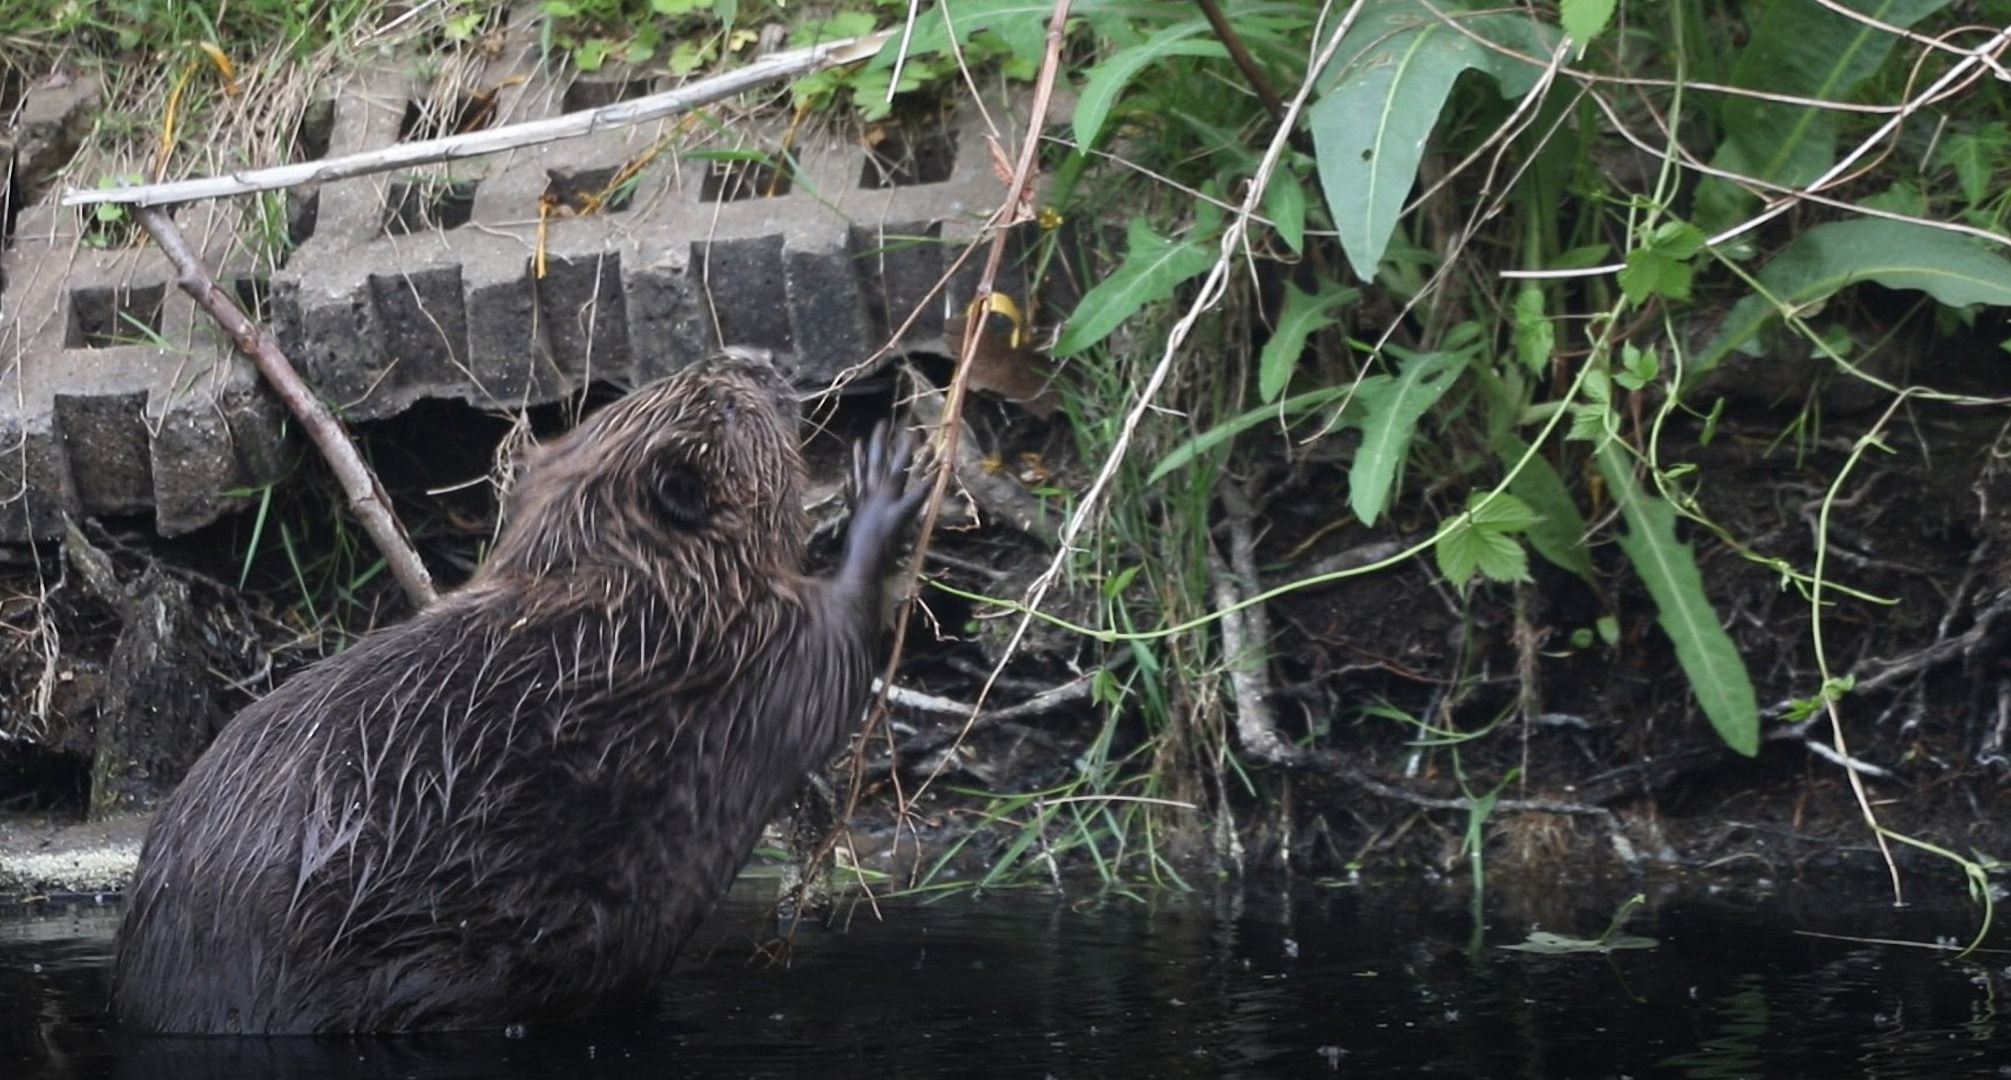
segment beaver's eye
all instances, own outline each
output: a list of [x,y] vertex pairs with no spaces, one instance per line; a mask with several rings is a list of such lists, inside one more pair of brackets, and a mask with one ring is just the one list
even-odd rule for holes
[[707,500],[702,482],[692,471],[675,463],[660,461],[652,467],[650,475],[651,496],[659,514],[669,524],[677,528],[692,529],[704,524],[707,514]]

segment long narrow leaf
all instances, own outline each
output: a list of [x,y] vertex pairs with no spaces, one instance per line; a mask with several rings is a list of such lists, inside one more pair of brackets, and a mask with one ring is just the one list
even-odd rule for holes
[[1141,216],[1129,223],[1126,257],[1119,269],[1082,296],[1053,350],[1055,356],[1069,356],[1101,341],[1138,310],[1151,302],[1167,299],[1180,284],[1210,268],[1216,253],[1194,241],[1172,241],[1159,237]]
[[1366,525],[1374,525],[1396,486],[1419,420],[1451,385],[1466,362],[1465,354],[1457,352],[1436,352],[1410,355],[1400,365],[1397,376],[1377,376],[1363,381],[1357,393],[1363,438],[1349,472],[1349,501],[1358,518]]
[[1345,397],[1355,388],[1350,385],[1339,385],[1306,392],[1287,399],[1281,403],[1250,410],[1202,433],[1168,453],[1152,470],[1147,482],[1154,483],[1216,447],[1226,443],[1237,435],[1267,421],[1290,423],[1300,415]]
[[[1765,5],[1731,72],[1732,83],[1747,89],[1835,101],[1846,101],[1855,87],[1877,71],[1898,39],[1891,31],[1818,3],[1773,3]],[[1771,100],[1761,95],[1728,95],[1722,107],[1723,143],[1713,163],[1718,168],[1796,186],[1813,179],[1834,161],[1838,113]],[[1839,6],[1850,8],[1887,27],[1906,27],[1947,4],[1947,0],[1840,0]]]
[[1306,293],[1290,282],[1286,283],[1286,298],[1275,329],[1261,352],[1259,367],[1260,398],[1267,402],[1274,401],[1287,386],[1310,336],[1333,322],[1332,309],[1360,297],[1359,290],[1341,287],[1330,281],[1321,281],[1317,293]]
[[1629,529],[1618,542],[1657,606],[1657,622],[1673,644],[1677,658],[1705,714],[1724,743],[1747,757],[1757,754],[1759,722],[1756,695],[1746,666],[1706,595],[1692,548],[1675,537],[1675,511],[1665,501],[1643,489],[1632,473],[1632,464],[1615,442],[1608,442],[1597,452],[1597,464]]
[[[1790,243],[1756,275],[1764,289],[1789,307],[1802,308],[1817,303],[1850,284],[1869,280],[1890,288],[1918,290],[1951,307],[1975,305],[2011,306],[2011,262],[1964,237],[1927,226],[1884,219],[1861,219],[1816,225]],[[1748,295],[1734,306],[1713,341],[1693,359],[1693,374],[1708,371],[1780,313],[1779,307],[1765,295]]]
[[[1593,568],[1584,541],[1587,525],[1562,478],[1549,461],[1539,454],[1530,458],[1511,482],[1508,490],[1525,502],[1540,518],[1526,530],[1531,545],[1548,561],[1590,583],[1595,581]],[[1514,466],[1527,450],[1527,444],[1510,432],[1497,437],[1496,451],[1505,468]]]
[[1072,122],[1078,146],[1084,149],[1094,146],[1117,99],[1142,69],[1158,60],[1169,57],[1222,58],[1228,56],[1225,47],[1214,39],[1193,40],[1194,36],[1210,29],[1205,22],[1197,18],[1165,28],[1138,45],[1119,51],[1088,71],[1074,109]]

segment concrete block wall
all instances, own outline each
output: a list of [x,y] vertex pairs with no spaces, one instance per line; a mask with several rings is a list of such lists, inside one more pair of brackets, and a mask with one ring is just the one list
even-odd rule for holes
[[[781,123],[742,117],[719,105],[703,119],[680,118],[396,174],[378,174],[287,193],[299,245],[269,279],[259,273],[238,235],[249,199],[181,206],[175,218],[220,280],[264,301],[287,356],[315,389],[349,420],[382,419],[430,397],[504,409],[555,400],[597,380],[634,385],[683,366],[723,343],[773,348],[806,385],[824,381],[879,349],[940,277],[1001,197],[973,108],[948,127],[914,132],[914,148],[872,153],[857,140],[807,123],[793,140],[794,167],[784,184],[741,157],[783,145]],[[145,241],[98,249],[78,212],[55,207],[53,197],[22,212],[0,271],[0,544],[56,536],[63,516],[152,513],[160,533],[188,532],[243,502],[237,495],[275,476],[282,457],[280,410],[250,367],[173,283],[171,268]],[[356,72],[337,87],[326,152],[340,156],[426,135],[424,88],[402,70]],[[657,89],[633,74],[557,82],[525,58],[486,72],[496,124],[546,116]],[[632,184],[600,214],[554,213],[539,227],[540,200],[565,203],[642,161]],[[902,348],[941,348],[944,303],[938,297],[908,329]],[[954,285],[966,296],[976,276],[974,262]]]

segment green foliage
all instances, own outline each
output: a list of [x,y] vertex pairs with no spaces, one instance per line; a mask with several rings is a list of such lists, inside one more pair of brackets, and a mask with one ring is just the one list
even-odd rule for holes
[[1563,30],[1576,46],[1578,55],[1582,57],[1586,48],[1611,24],[1617,5],[1617,0],[1559,0],[1560,20]]
[[1633,461],[1610,440],[1598,449],[1595,459],[1628,528],[1617,540],[1647,589],[1657,609],[1657,622],[1672,643],[1678,660],[1703,710],[1722,740],[1734,750],[1749,757],[1757,754],[1759,729],[1757,698],[1746,665],[1707,597],[1692,547],[1675,536],[1675,512],[1666,501],[1644,490],[1633,474]]
[[1476,492],[1469,498],[1467,514],[1440,534],[1433,552],[1441,575],[1457,586],[1469,583],[1476,574],[1494,582],[1529,582],[1527,557],[1516,537],[1540,523],[1542,517],[1523,501],[1511,494]]
[[[1339,402],[1343,407],[1343,416],[1353,397],[1354,387],[1344,385],[1305,392],[1274,405],[1255,408],[1228,419],[1177,445],[1158,462],[1147,477],[1147,482],[1155,484],[1212,451],[1226,446],[1237,436],[1267,422],[1294,423],[1324,407]],[[1339,415],[1330,418],[1330,423],[1339,423]]]
[[1391,346],[1391,351],[1401,357],[1397,375],[1376,375],[1363,380],[1355,392],[1361,407],[1348,413],[1346,422],[1360,428],[1364,438],[1349,471],[1349,505],[1363,525],[1374,525],[1396,490],[1421,418],[1451,386],[1466,364],[1465,354],[1450,351],[1414,353]]
[[1962,195],[1972,205],[1982,204],[1993,194],[1996,178],[2003,174],[2011,163],[2011,131],[2003,121],[1994,120],[1949,132],[1938,149],[1935,158],[1936,163],[1952,170],[1958,181]]
[[1261,352],[1259,364],[1259,393],[1263,401],[1275,401],[1288,385],[1310,337],[1319,331],[1335,324],[1334,309],[1355,301],[1361,296],[1358,290],[1340,286],[1330,281],[1321,281],[1317,293],[1307,293],[1290,283],[1286,285],[1286,298],[1276,326]]
[[1084,294],[1052,350],[1056,356],[1071,356],[1103,341],[1111,332],[1146,305],[1169,298],[1177,286],[1206,271],[1214,262],[1215,252],[1198,241],[1187,239],[1171,241],[1159,236],[1145,219],[1137,216],[1129,223],[1124,261],[1115,272]]
[[642,66],[658,59],[666,42],[671,43],[668,65],[675,74],[687,74],[719,58],[724,43],[729,51],[752,42],[751,30],[735,36],[736,23],[741,13],[739,0],[541,0],[539,10],[549,21],[548,41],[581,71],[595,72],[611,58]]
[[2011,306],[2011,261],[1980,246],[1970,239],[1928,226],[1882,219],[1869,218],[1816,225],[1789,242],[1757,275],[1758,291],[1739,300],[1712,341],[1696,358],[1695,371],[1707,371],[1760,332],[1764,325],[1786,312],[1808,311],[1845,287],[1861,281],[1873,281],[1888,288],[1921,291],[1952,309],[1976,305]]
[[[1517,96],[1530,90],[1541,69],[1483,45],[1477,38],[1492,40],[1527,55],[1546,57],[1555,41],[1555,30],[1516,14],[1465,15],[1456,30],[1419,0],[1368,0],[1342,45],[1342,54],[1308,114],[1323,191],[1353,270],[1363,280],[1373,280],[1412,188],[1426,146],[1425,136],[1436,124],[1456,80],[1469,69],[1492,75],[1504,96]],[[1459,4],[1445,6],[1460,14]]]
[[1704,249],[1704,236],[1696,227],[1683,222],[1665,221],[1656,227],[1646,241],[1627,253],[1624,267],[1617,275],[1617,282],[1630,303],[1641,304],[1654,295],[1681,302],[1690,299],[1693,268],[1691,261]]
[[[1747,42],[1730,69],[1733,85],[1774,95],[1842,101],[1881,68],[1898,39],[1871,23],[1815,3],[1772,3],[1764,6]],[[1840,119],[1837,112],[1756,95],[1727,96],[1721,110],[1722,143],[1712,164],[1716,168],[1790,187],[1803,186],[1834,163]],[[1948,0],[1840,0],[1840,5],[1887,26],[1908,27],[1945,6]],[[1726,223],[1750,206],[1750,198],[1723,181],[1709,181],[1701,200],[1710,209],[1711,225]]]

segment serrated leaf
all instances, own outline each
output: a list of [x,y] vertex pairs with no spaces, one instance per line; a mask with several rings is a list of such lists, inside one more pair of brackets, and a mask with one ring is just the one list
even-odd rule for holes
[[1936,161],[1954,170],[1967,201],[1973,205],[1982,203],[1988,196],[1993,180],[2004,160],[2007,144],[2011,144],[2011,134],[2002,122],[1990,122],[1973,131],[1954,131],[1945,138],[1936,154]]
[[[1928,226],[1882,218],[1828,223],[1811,228],[1782,249],[1756,276],[1766,291],[1794,310],[1821,302],[1848,285],[1868,280],[1890,288],[1922,291],[1950,308],[1972,305],[2011,306],[2011,262],[1961,236]],[[1734,305],[1716,336],[1691,364],[1693,376],[1710,370],[1781,312],[1766,295],[1749,295]]]
[[1559,0],[1560,22],[1567,36],[1578,46],[1577,53],[1582,56],[1587,45],[1606,29],[1610,23],[1617,5],[1617,0]]
[[[1547,56],[1557,31],[1518,14],[1469,15],[1453,3],[1443,16],[1422,0],[1370,0],[1362,9],[1343,44],[1340,58],[1308,113],[1322,188],[1351,266],[1362,280],[1373,280],[1415,179],[1424,147],[1456,79],[1470,68],[1493,74],[1504,96],[1517,96],[1532,87],[1541,68],[1485,46],[1475,36],[1525,55]],[[1457,29],[1445,21],[1448,16],[1460,16]]]
[[1276,327],[1261,352],[1259,367],[1260,398],[1266,402],[1274,401],[1288,384],[1308,340],[1314,333],[1334,322],[1330,312],[1339,305],[1351,302],[1359,296],[1358,290],[1342,287],[1330,281],[1321,281],[1318,293],[1306,293],[1290,282],[1286,282],[1286,298]]
[[1539,520],[1539,516],[1526,502],[1514,495],[1505,492],[1491,495],[1486,492],[1473,492],[1468,499],[1469,520],[1476,526],[1498,532],[1518,532],[1528,529]]
[[1464,586],[1478,570],[1480,560],[1476,531],[1468,524],[1462,524],[1440,537],[1434,545],[1434,560],[1441,577],[1456,586]]
[[1613,374],[1614,381],[1626,389],[1638,391],[1656,378],[1660,368],[1658,356],[1654,348],[1642,349],[1627,341],[1623,345],[1621,370]]
[[1571,418],[1565,438],[1569,441],[1595,441],[1603,436],[1607,429],[1606,418],[1608,409],[1605,405],[1584,405],[1571,407]]
[[1116,271],[1082,295],[1052,351],[1055,356],[1070,356],[1103,340],[1125,320],[1147,304],[1169,298],[1180,284],[1212,267],[1216,253],[1193,240],[1170,241],[1157,235],[1142,216],[1129,222],[1125,260]]
[[1546,312],[1546,299],[1542,288],[1536,281],[1526,280],[1519,286],[1513,307],[1514,321],[1514,342],[1518,358],[1533,375],[1540,376],[1547,372],[1555,345],[1555,329]]
[[1362,381],[1357,393],[1362,441],[1349,470],[1349,504],[1363,524],[1373,526],[1387,504],[1400,477],[1419,418],[1447,391],[1466,362],[1464,354],[1454,352],[1432,352],[1405,356],[1396,376],[1379,375]]
[[1674,646],[1676,656],[1702,709],[1721,739],[1738,753],[1750,757],[1758,753],[1759,717],[1754,688],[1743,660],[1706,595],[1691,546],[1675,537],[1675,511],[1666,501],[1645,490],[1633,475],[1632,464],[1615,440],[1608,440],[1596,453],[1596,461],[1628,529],[1617,541],[1657,608],[1657,622]]
[[1513,537],[1502,532],[1479,527],[1470,520],[1453,528],[1440,538],[1434,547],[1435,561],[1442,576],[1455,586],[1465,586],[1477,572],[1487,580],[1499,582],[1525,582],[1529,580],[1526,553]]
[[1141,70],[1159,60],[1172,57],[1199,57],[1226,58],[1227,50],[1214,39],[1194,40],[1195,36],[1208,31],[1207,23],[1197,19],[1166,27],[1138,45],[1119,51],[1087,71],[1074,111],[1072,122],[1078,146],[1084,149],[1094,146],[1117,100]]

